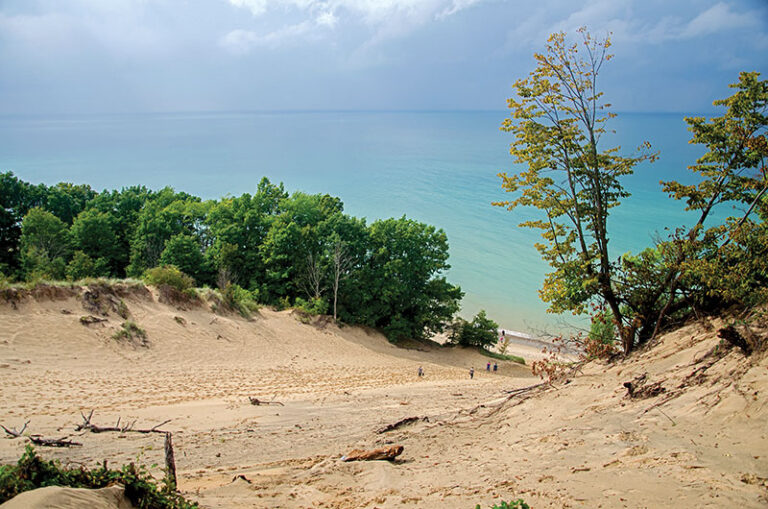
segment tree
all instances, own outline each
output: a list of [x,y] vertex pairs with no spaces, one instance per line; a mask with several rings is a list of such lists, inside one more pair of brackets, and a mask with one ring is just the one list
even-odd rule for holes
[[28,279],[46,278],[63,279],[66,260],[69,254],[70,246],[69,232],[66,224],[49,212],[37,207],[33,207],[22,220],[21,251],[22,266]]
[[345,243],[340,240],[336,240],[333,245],[332,257],[333,277],[333,320],[337,321],[337,312],[338,292],[341,280],[347,275],[349,270],[353,263],[353,259]]
[[[73,248],[81,251],[91,258],[104,260],[108,267],[116,267],[120,248],[113,224],[113,217],[106,213],[92,209],[88,209],[80,213],[74,221],[70,230]],[[85,261],[81,258],[78,263]]]
[[465,346],[474,346],[485,348],[497,342],[497,335],[498,324],[486,316],[485,310],[480,310],[470,322],[460,318],[452,325],[451,341]]
[[[758,72],[741,72],[737,83],[730,85],[736,92],[728,98],[714,101],[713,105],[726,107],[724,114],[707,120],[702,117],[685,118],[693,135],[690,142],[707,146],[707,152],[688,168],[700,178],[698,184],[684,185],[675,181],[662,182],[663,189],[673,197],[686,202],[686,210],[698,212],[698,221],[689,229],[679,229],[669,241],[659,246],[667,252],[667,269],[663,287],[666,300],[657,318],[653,334],[657,332],[668,314],[693,302],[712,311],[734,304],[751,305],[767,299],[768,260],[768,171],[765,164],[768,159],[768,115],[768,81],[759,79]],[[741,210],[741,214],[709,228],[704,227],[716,207],[735,206]]]
[[165,247],[160,257],[160,264],[164,266],[175,266],[184,273],[194,278],[199,285],[204,280],[208,274],[206,261],[202,253],[198,239],[191,235],[180,233],[172,237],[166,242]]
[[363,267],[348,282],[353,291],[349,291],[348,300],[356,304],[344,310],[345,322],[361,323],[381,329],[393,341],[408,338],[421,339],[433,333],[442,332],[446,324],[458,310],[462,293],[460,288],[449,283],[440,274],[449,268],[447,237],[442,230],[403,217],[399,219],[378,220],[369,227],[368,255]]
[[225,198],[213,204],[206,218],[213,244],[205,253],[212,267],[227,279],[253,290],[264,280],[264,268],[260,249],[275,217],[282,212],[282,208],[287,197],[283,185],[274,185],[266,177],[260,181],[255,195],[244,194],[236,198]]
[[546,242],[535,246],[554,270],[546,278],[539,295],[549,304],[549,311],[583,313],[590,302],[599,301],[608,306],[618,325],[626,355],[633,349],[637,322],[624,314],[615,281],[616,263],[610,257],[607,223],[609,211],[629,195],[621,183],[621,178],[632,173],[634,166],[646,159],[654,160],[655,155],[640,153],[635,158],[618,155],[620,147],[601,149],[601,138],[606,132],[605,123],[614,116],[597,87],[598,77],[603,65],[613,57],[607,51],[611,44],[609,38],[602,40],[593,39],[582,27],[580,43],[569,44],[564,33],[551,34],[544,54],[534,54],[537,65],[527,78],[519,80],[514,84],[518,97],[507,100],[512,117],[505,120],[501,129],[515,135],[509,150],[516,162],[526,165],[526,169],[514,175],[500,173],[503,190],[520,193],[515,199],[494,204],[512,209],[521,206],[535,207],[544,213],[543,219],[524,222],[521,226],[540,229]]
[[20,265],[19,253],[21,234],[21,223],[23,218],[32,207],[44,205],[45,195],[45,186],[35,186],[20,180],[11,172],[0,173],[0,270],[9,273],[16,271]]

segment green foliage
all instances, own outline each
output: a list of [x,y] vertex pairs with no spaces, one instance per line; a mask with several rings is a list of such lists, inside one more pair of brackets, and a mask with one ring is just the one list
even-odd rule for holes
[[115,232],[114,218],[109,214],[90,209],[80,213],[74,221],[71,228],[71,236],[73,248],[81,251],[93,259],[102,259],[101,265],[105,265],[106,273],[102,270],[94,276],[110,276],[111,267],[115,267],[117,273],[117,265],[119,261],[117,236]]
[[250,318],[253,312],[258,310],[257,292],[252,292],[245,289],[236,284],[228,284],[222,291],[222,301],[224,306],[229,310],[237,312],[244,318]]
[[198,282],[205,280],[208,272],[207,267],[207,263],[203,256],[199,242],[194,236],[182,233],[171,237],[166,243],[163,251],[160,257],[160,263],[165,266],[171,265],[179,268],[182,272],[191,276]]
[[47,486],[63,486],[77,488],[99,489],[120,483],[125,487],[125,495],[135,507],[142,509],[194,509],[198,507],[196,503],[188,501],[175,492],[174,488],[165,479],[161,487],[142,465],[137,467],[133,464],[123,466],[119,471],[100,467],[90,470],[84,467],[76,468],[65,468],[57,461],[43,459],[37,455],[31,445],[27,445],[24,453],[15,465],[0,465],[0,504],[23,492]]
[[51,213],[40,208],[32,208],[23,219],[21,228],[22,232],[20,243],[22,266],[27,275],[27,280],[46,279],[64,279],[65,259],[69,256],[70,244],[70,238],[67,225]]
[[442,230],[403,217],[376,221],[369,228],[369,255],[357,274],[349,280],[354,283],[354,289],[349,289],[350,297],[356,304],[353,310],[348,309],[339,315],[348,322],[362,323],[381,329],[392,342],[402,338],[423,338],[433,333],[442,332],[451,318],[458,310],[462,294],[461,289],[447,282],[440,274],[449,268],[447,237]]
[[172,265],[166,265],[149,269],[144,272],[143,279],[147,284],[158,287],[164,285],[170,286],[181,292],[183,292],[194,287],[194,281],[191,277],[184,273],[176,267]]
[[484,349],[494,344],[497,340],[497,334],[498,324],[487,317],[485,310],[480,310],[470,323],[459,317],[452,325],[451,341],[466,346],[476,346]]
[[588,336],[590,340],[605,344],[611,344],[615,342],[616,338],[616,329],[613,317],[609,311],[602,310],[592,315],[590,329]]
[[82,251],[76,251],[69,262],[66,267],[66,276],[68,280],[76,281],[88,278],[96,278],[108,276],[110,271],[107,259],[103,258],[99,258],[95,260]]
[[294,307],[312,316],[323,315],[328,313],[329,306],[328,302],[321,298],[311,298],[307,300],[297,296]]
[[126,272],[130,275],[142,274],[146,269],[157,266],[168,241],[175,235],[184,234],[191,235],[201,239],[199,244],[203,243],[202,238],[207,236],[204,218],[211,204],[201,202],[199,198],[191,196],[185,193],[176,193],[172,188],[165,188],[146,201],[137,218],[136,228],[131,241],[131,260]]
[[[509,502],[503,501],[499,504],[495,504],[489,509],[530,509],[530,506],[522,499],[519,499]],[[477,504],[475,509],[481,509],[480,504]]]

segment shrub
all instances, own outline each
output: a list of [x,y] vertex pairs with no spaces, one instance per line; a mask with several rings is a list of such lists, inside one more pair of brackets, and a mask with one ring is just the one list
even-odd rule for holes
[[[530,509],[529,505],[521,499],[517,499],[508,503],[504,501],[500,502],[500,505],[495,504],[489,509]],[[477,504],[475,509],[479,509],[481,508],[480,504]]]
[[295,308],[308,314],[314,316],[327,314],[329,306],[327,301],[321,298],[310,298],[308,301],[298,296],[295,301]]
[[121,326],[122,328],[113,335],[113,339],[118,340],[129,340],[138,339],[142,344],[146,344],[147,335],[145,330],[141,328],[138,324],[130,320],[126,320]]
[[125,494],[134,506],[141,508],[174,509],[196,509],[198,505],[185,499],[175,492],[171,482],[165,478],[161,487],[150,474],[145,467],[132,464],[124,466],[118,471],[101,467],[90,470],[84,467],[70,468],[62,467],[58,461],[45,460],[37,456],[32,446],[28,445],[16,465],[0,465],[0,504],[23,492],[47,486],[63,486],[77,488],[99,489],[119,483],[125,486]]
[[228,283],[222,291],[222,299],[224,307],[232,311],[237,311],[243,318],[250,318],[253,312],[258,311],[257,292],[247,290],[236,284]]
[[144,273],[143,278],[146,283],[158,287],[164,285],[172,287],[181,292],[193,288],[195,284],[193,278],[184,273],[176,267],[172,265],[163,265],[163,266],[147,269]]
[[109,271],[108,261],[104,258],[99,258],[95,260],[82,251],[76,251],[73,256],[72,260],[66,265],[66,275],[69,280],[76,281],[88,278],[94,278],[110,274]]

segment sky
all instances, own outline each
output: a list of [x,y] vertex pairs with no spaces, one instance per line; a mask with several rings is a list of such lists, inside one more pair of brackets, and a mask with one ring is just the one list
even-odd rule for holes
[[714,99],[730,95],[728,84],[736,81],[739,71],[756,70],[768,77],[768,0],[539,0],[535,1],[503,0],[0,0],[0,115],[21,115],[269,110],[503,110],[515,80],[526,76],[533,67],[533,53],[543,50],[548,34],[558,31],[573,33],[582,25],[599,38],[611,33],[614,57],[601,76],[602,87],[616,111],[661,112],[708,112]]

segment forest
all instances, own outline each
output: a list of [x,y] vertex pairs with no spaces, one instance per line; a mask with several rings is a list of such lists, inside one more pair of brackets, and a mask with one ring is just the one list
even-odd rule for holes
[[174,271],[193,280],[185,286],[214,287],[250,302],[282,308],[295,307],[313,314],[329,314],[345,323],[371,326],[384,332],[393,342],[403,338],[421,338],[442,330],[458,310],[463,291],[446,280],[442,273],[449,268],[447,237],[440,229],[404,217],[371,222],[344,214],[342,200],[325,194],[286,193],[284,187],[262,178],[255,193],[209,201],[168,187],[155,191],[142,186],[97,192],[87,185],[62,182],[52,186],[25,182],[10,172],[0,173],[0,277],[4,282],[77,281],[89,278],[160,278]]

